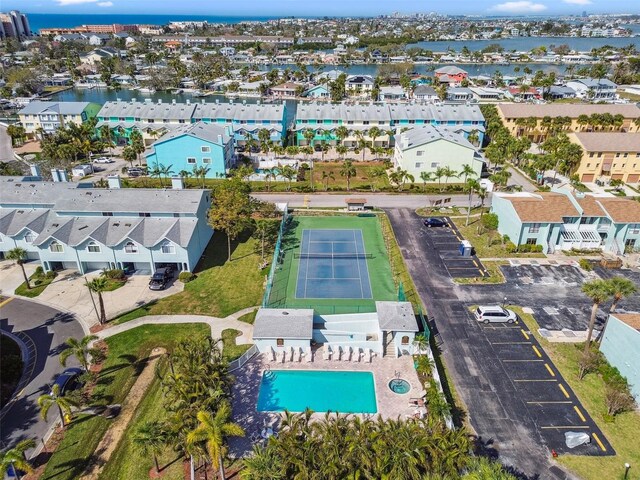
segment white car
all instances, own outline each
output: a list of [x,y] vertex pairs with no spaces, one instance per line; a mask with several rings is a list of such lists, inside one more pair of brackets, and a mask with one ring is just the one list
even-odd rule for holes
[[489,323],[500,323],[504,322],[509,323],[513,323],[519,319],[516,313],[512,311],[499,306],[480,306],[475,309],[474,314],[475,317],[478,322]]
[[112,159],[107,157],[99,157],[93,160],[94,163],[106,164],[115,163],[115,160]]

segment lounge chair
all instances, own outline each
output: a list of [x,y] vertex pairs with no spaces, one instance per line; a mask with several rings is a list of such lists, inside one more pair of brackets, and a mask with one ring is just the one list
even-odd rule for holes
[[325,360],[329,360],[331,359],[332,351],[330,347],[331,346],[326,345],[323,349],[323,359]]
[[413,397],[415,398],[410,398],[409,403],[410,406],[416,406],[423,407],[425,406],[425,402],[424,398],[418,397]]
[[368,363],[371,363],[372,359],[372,351],[370,348],[366,348],[365,353],[365,358],[367,359]]
[[313,360],[313,353],[311,347],[307,347],[305,355],[307,363],[308,362],[312,362]]
[[345,361],[349,361],[351,356],[351,348],[352,347],[348,346],[343,349],[343,355],[342,360]]
[[352,362],[357,363],[359,362],[360,358],[360,349],[359,347],[355,347],[353,351]]
[[290,347],[290,361],[292,362],[294,361],[295,351],[293,347]]
[[302,358],[304,354],[302,349],[303,348],[299,347],[297,349],[297,361],[300,362],[302,361]]
[[276,361],[276,353],[273,347],[269,347],[270,349],[270,361]]
[[286,359],[286,354],[285,350],[283,350],[280,352],[282,357],[280,361],[283,363],[285,363]]

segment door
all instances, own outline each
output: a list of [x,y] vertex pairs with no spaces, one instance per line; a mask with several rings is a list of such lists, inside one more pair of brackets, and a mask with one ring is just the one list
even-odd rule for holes
[[593,182],[594,180],[594,174],[583,174],[582,177],[581,182]]
[[626,183],[639,183],[640,181],[640,174],[629,174]]

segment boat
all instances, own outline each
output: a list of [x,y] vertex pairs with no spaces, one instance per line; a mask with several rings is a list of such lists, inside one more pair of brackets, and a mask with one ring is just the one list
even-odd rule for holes
[[152,94],[156,92],[156,90],[152,88],[144,87],[138,87],[137,90],[141,93],[148,94]]

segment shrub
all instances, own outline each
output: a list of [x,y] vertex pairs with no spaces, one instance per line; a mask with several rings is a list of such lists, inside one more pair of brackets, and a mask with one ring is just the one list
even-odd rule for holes
[[178,277],[180,281],[186,284],[196,279],[196,275],[191,272],[186,271],[182,271],[181,273],[180,271],[179,277]]
[[512,253],[516,252],[517,248],[517,247],[513,242],[509,241],[508,241],[505,246],[505,249],[507,253]]
[[582,352],[579,358],[578,363],[579,372],[578,373],[578,378],[581,380],[588,374],[598,370],[600,367],[602,362],[602,358],[600,352],[594,349],[589,349],[586,351]]
[[605,403],[607,407],[607,415],[613,417],[620,413],[633,410],[635,406],[635,401],[628,388],[618,384],[607,384],[605,388]]
[[590,261],[584,258],[579,260],[579,267],[588,272],[593,270],[593,267]]
[[102,275],[109,279],[116,280],[123,280],[125,279],[125,275],[124,270],[120,269],[105,269],[102,271]]
[[55,271],[49,271],[45,274],[45,278],[50,280],[56,277],[57,275]]
[[44,271],[42,266],[39,266],[35,269],[34,276],[39,277],[43,276],[44,275]]

